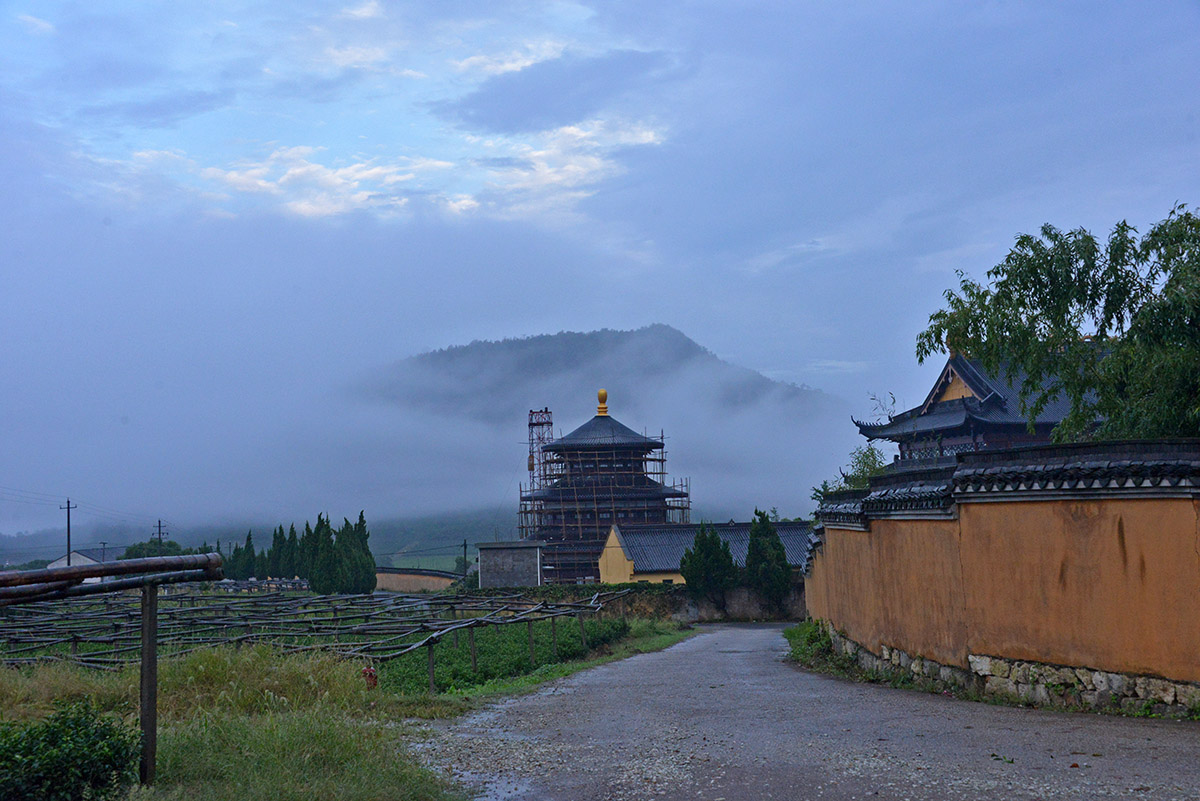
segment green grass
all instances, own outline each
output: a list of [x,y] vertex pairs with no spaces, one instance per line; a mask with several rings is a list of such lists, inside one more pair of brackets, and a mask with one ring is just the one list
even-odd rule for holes
[[263,715],[204,714],[166,729],[160,738],[157,786],[136,791],[130,801],[307,801],[317,799],[324,801],[445,801],[461,797],[430,772],[420,767],[406,749],[404,729],[376,720],[312,711],[271,712]]
[[[495,695],[527,691],[543,682],[630,655],[662,649],[687,637],[690,632],[669,620],[586,620],[590,649],[583,651],[575,620],[559,621],[559,661],[553,663],[549,622],[535,624],[535,667],[529,664],[527,630],[523,623],[477,631],[478,673],[470,674],[469,644],[464,632],[456,649],[449,638],[435,652],[440,693],[429,695],[425,649],[378,666],[381,686],[369,690],[360,672],[365,663],[324,653],[285,654],[267,645],[243,648],[219,647],[160,661],[158,784],[133,792],[132,801],[299,799],[405,799],[442,801],[461,797],[416,762],[406,749],[411,733],[410,718],[455,717]],[[99,672],[67,664],[47,664],[26,668],[0,668],[0,720],[44,718],[58,699],[91,698],[101,710],[117,713],[136,725],[137,666],[117,672]]]

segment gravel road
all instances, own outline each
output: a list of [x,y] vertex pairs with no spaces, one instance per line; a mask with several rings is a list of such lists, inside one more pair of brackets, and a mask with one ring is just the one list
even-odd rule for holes
[[805,672],[782,660],[787,650],[781,625],[727,625],[702,628],[699,634],[667,650],[604,665],[549,684],[532,694],[510,698],[467,717],[433,726],[423,757],[487,801],[638,799],[646,798],[739,801],[746,799],[1100,799],[1105,798],[1200,799],[1200,723],[1121,718],[1079,713],[1054,713],[960,701],[947,697],[848,682]]

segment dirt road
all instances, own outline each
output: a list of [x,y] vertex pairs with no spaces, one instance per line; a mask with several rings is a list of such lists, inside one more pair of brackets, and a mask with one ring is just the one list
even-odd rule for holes
[[437,728],[428,754],[483,799],[498,801],[633,799],[647,798],[740,801],[744,799],[1097,799],[1101,798],[1200,799],[1200,723],[1134,719],[1000,707],[872,685],[861,685],[807,673],[783,661],[787,646],[779,625],[728,625],[711,628],[663,652],[642,655],[589,670]]

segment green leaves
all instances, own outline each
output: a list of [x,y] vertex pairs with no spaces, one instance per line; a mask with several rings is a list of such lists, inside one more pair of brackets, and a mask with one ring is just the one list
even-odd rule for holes
[[0,723],[0,797],[8,801],[72,801],[83,798],[100,800],[120,798],[136,780],[140,745],[140,733],[115,718],[101,715],[89,701],[70,704],[60,703],[56,711],[39,723]]
[[745,571],[747,586],[758,593],[764,600],[777,609],[781,609],[791,585],[791,569],[787,562],[784,547],[768,514],[756,509],[754,518],[751,524]]
[[1045,224],[1037,237],[1022,233],[1003,262],[988,272],[988,285],[981,285],[959,273],[959,288],[945,292],[946,307],[931,314],[929,326],[917,338],[918,361],[950,349],[980,360],[986,369],[1010,380],[1020,373],[1022,412],[1031,423],[1059,395],[1070,401],[1070,411],[1053,434],[1059,442],[1095,437],[1116,439],[1200,436],[1200,219],[1180,204],[1138,241],[1135,228],[1122,220],[1102,244],[1086,229],[1064,232]]
[[738,572],[728,545],[710,526],[702,524],[695,536],[692,548],[686,549],[681,560],[680,571],[689,593],[698,598],[706,598],[719,608],[724,608],[725,592],[736,584]]

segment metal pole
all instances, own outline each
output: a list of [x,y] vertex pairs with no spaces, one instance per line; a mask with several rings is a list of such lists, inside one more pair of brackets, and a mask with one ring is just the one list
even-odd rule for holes
[[151,584],[142,587],[141,622],[140,719],[142,738],[142,750],[140,766],[140,782],[145,785],[153,784],[155,778],[157,727],[157,600],[158,586]]

